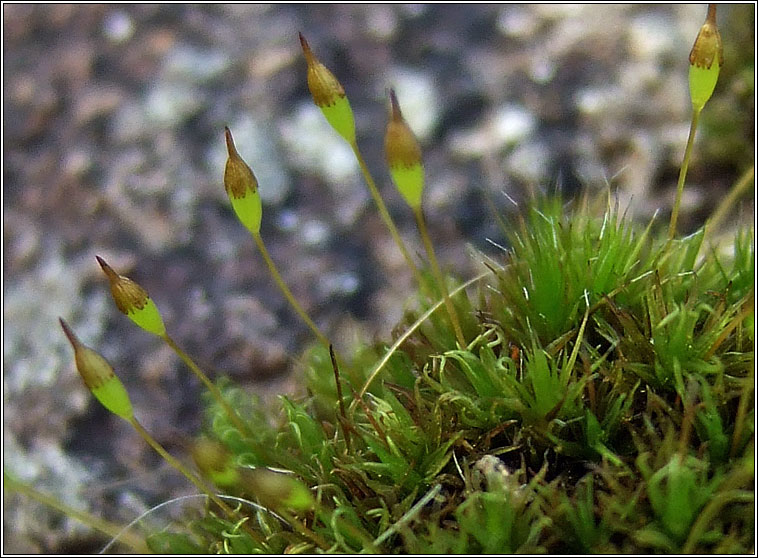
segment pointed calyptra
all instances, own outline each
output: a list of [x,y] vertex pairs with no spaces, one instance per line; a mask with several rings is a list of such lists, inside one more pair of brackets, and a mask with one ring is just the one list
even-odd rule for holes
[[715,88],[720,70],[724,62],[722,40],[716,22],[716,4],[709,4],[706,21],[700,29],[689,56],[690,66],[689,75],[690,95],[694,110],[700,111],[711,96]]
[[333,73],[329,70],[315,57],[302,33],[299,33],[300,42],[306,59],[307,67],[307,83],[315,104],[319,107],[330,125],[351,145],[356,141],[354,117],[344,89]]
[[113,413],[128,421],[133,420],[133,409],[127,392],[121,381],[115,374],[109,363],[99,354],[87,346],[83,345],[63,319],[59,318],[62,327],[74,350],[76,367],[86,386],[104,407]]
[[402,115],[394,90],[390,90],[391,110],[390,120],[387,126],[384,143],[386,159],[392,179],[400,193],[414,210],[420,210],[424,181],[424,171],[419,143]]
[[144,289],[134,281],[118,274],[100,257],[96,256],[98,262],[109,280],[112,296],[119,310],[126,315],[136,324],[143,329],[158,336],[163,337],[167,332],[161,316],[155,304]]
[[258,182],[253,172],[237,151],[229,128],[225,126],[225,137],[228,154],[224,174],[224,186],[236,215],[242,224],[255,235],[259,234],[262,216],[262,207],[260,195],[258,191]]

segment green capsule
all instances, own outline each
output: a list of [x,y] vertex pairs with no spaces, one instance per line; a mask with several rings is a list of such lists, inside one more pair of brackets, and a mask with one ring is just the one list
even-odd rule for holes
[[282,473],[259,467],[254,469],[240,469],[243,473],[243,482],[247,489],[258,498],[261,504],[271,509],[289,509],[297,511],[306,511],[312,509],[315,503],[313,496],[307,486],[292,475]]
[[326,68],[313,54],[304,36],[300,32],[299,37],[306,60],[307,66],[307,83],[315,104],[319,107],[330,125],[351,145],[356,142],[355,126],[353,113],[343,87],[331,71]]
[[414,134],[402,116],[394,90],[390,90],[391,110],[391,117],[386,130],[384,143],[386,159],[392,179],[400,193],[412,209],[416,210],[420,209],[424,184],[424,171],[420,146]]
[[59,318],[62,327],[74,350],[76,367],[87,387],[106,409],[129,422],[133,419],[133,409],[127,392],[121,381],[115,374],[109,363],[98,353],[82,344],[64,320]]
[[134,281],[118,274],[100,257],[95,256],[109,281],[112,296],[119,310],[130,318],[136,324],[143,329],[160,337],[165,336],[166,330],[163,320],[155,304],[144,289]]
[[255,235],[259,234],[262,220],[262,204],[258,188],[257,180],[252,170],[241,157],[237,151],[229,128],[225,126],[225,135],[228,154],[224,175],[224,185],[236,215],[242,224]]
[[322,112],[329,123],[337,133],[343,137],[347,142],[351,144],[355,142],[355,128],[352,111],[349,102],[346,97],[336,98],[333,104],[320,107]]
[[229,487],[238,485],[240,481],[240,475],[233,461],[232,455],[218,442],[206,438],[202,438],[193,445],[191,452],[193,459],[201,472],[219,487]]
[[690,95],[694,110],[700,111],[711,97],[716,85],[723,62],[723,45],[716,22],[716,4],[710,4],[708,8],[708,14],[705,22],[699,31],[689,56],[690,65],[689,76]]

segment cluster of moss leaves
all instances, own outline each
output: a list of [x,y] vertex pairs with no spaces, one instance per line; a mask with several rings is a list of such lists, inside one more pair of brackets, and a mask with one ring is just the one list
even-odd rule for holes
[[[224,461],[204,468],[224,493],[251,500],[239,508],[243,521],[233,523],[209,508],[203,516],[150,536],[148,543],[160,552],[230,552],[533,553],[750,552],[754,545],[754,314],[754,231],[737,232],[731,255],[720,253],[704,242],[705,230],[670,242],[652,226],[640,227],[610,206],[599,212],[580,202],[568,208],[555,199],[533,205],[508,235],[511,247],[499,261],[485,260],[487,271],[466,290],[451,280],[450,288],[469,346],[460,348],[443,307],[431,288],[397,328],[393,346],[373,345],[332,361],[327,347],[313,346],[300,360],[308,395],[299,399],[282,397],[278,413],[267,413],[248,393],[222,382],[224,394],[251,426],[252,437],[237,430],[217,404],[208,404],[207,433]],[[245,483],[245,473],[275,470],[286,483]],[[222,483],[218,471],[228,467],[239,472]],[[303,489],[308,498],[292,499]]]

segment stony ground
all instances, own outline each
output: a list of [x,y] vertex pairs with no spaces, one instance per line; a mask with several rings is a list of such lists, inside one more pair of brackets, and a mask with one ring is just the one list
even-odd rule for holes
[[[56,318],[63,315],[86,343],[99,349],[113,364],[131,392],[140,420],[171,450],[180,454],[201,426],[198,384],[158,340],[135,328],[113,307],[94,254],[143,283],[161,308],[172,335],[213,375],[224,373],[261,395],[296,391],[299,379],[292,365],[310,335],[275,289],[249,236],[232,215],[221,182],[224,161],[223,126],[230,125],[240,151],[257,174],[265,204],[263,235],[288,284],[322,327],[344,349],[357,339],[387,339],[411,292],[411,278],[373,206],[350,154],[310,102],[297,33],[302,30],[316,53],[342,79],[355,113],[361,146],[403,234],[415,251],[421,249],[411,216],[389,183],[381,152],[388,86],[394,86],[405,114],[424,146],[427,175],[426,210],[441,260],[463,278],[478,268],[469,246],[497,255],[486,239],[504,242],[489,208],[511,211],[507,195],[519,202],[536,190],[614,187],[622,204],[643,220],[660,208],[665,223],[688,130],[687,54],[705,14],[704,6],[320,5],[110,5],[4,5],[3,279],[4,468],[65,502],[124,524],[155,503],[192,491],[119,420],[107,415],[83,390]],[[727,81],[719,85],[731,148],[701,141],[711,164],[693,163],[682,224],[690,230],[710,211],[752,159],[754,6],[720,7],[719,20],[727,49]],[[103,545],[72,522],[18,496],[4,497],[5,552],[91,552]],[[743,217],[752,218],[753,196],[743,204]]]

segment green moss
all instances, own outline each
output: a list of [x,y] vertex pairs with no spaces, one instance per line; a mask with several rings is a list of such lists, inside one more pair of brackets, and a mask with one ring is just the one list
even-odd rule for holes
[[[568,211],[560,201],[547,200],[532,208],[512,237],[513,248],[475,288],[453,295],[462,315],[477,317],[466,324],[469,347],[453,349],[455,339],[441,310],[415,328],[374,377],[377,362],[387,350],[384,346],[366,347],[339,374],[346,412],[341,413],[331,360],[322,346],[309,349],[302,362],[309,396],[299,400],[283,399],[279,427],[261,420],[255,439],[233,431],[218,408],[209,408],[208,422],[240,464],[289,470],[315,494],[316,508],[291,519],[308,526],[330,551],[507,553],[511,552],[712,552],[721,547],[750,549],[754,538],[752,523],[752,420],[739,420],[740,401],[752,401],[753,328],[743,309],[751,303],[754,254],[751,235],[739,233],[732,258],[702,252],[702,231],[669,244],[665,236],[628,222],[613,207],[596,217],[585,204]],[[282,536],[302,551],[318,551],[319,544],[278,521],[259,552],[282,552]],[[410,325],[434,301],[423,298],[404,321]],[[729,503],[729,513],[715,514],[714,502]],[[206,549],[218,544],[217,534],[205,533]],[[240,392],[230,388],[229,397],[240,398]]]

